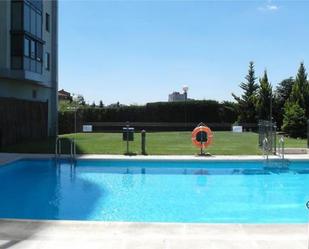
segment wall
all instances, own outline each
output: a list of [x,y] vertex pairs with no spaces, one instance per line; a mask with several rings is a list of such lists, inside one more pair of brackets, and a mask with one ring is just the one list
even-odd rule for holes
[[33,139],[41,139],[47,137],[47,102],[36,102],[24,100],[20,100],[12,98],[6,98],[0,97],[0,147],[10,144],[12,144],[26,140]]

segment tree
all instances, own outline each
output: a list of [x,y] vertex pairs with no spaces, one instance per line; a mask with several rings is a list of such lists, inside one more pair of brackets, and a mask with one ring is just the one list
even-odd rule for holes
[[273,115],[277,123],[278,127],[281,127],[282,125],[283,120],[284,106],[286,102],[289,98],[292,90],[292,88],[295,82],[293,78],[294,77],[290,77],[281,81],[277,86],[275,91],[273,105]]
[[309,114],[309,85],[307,80],[307,76],[306,69],[303,62],[301,62],[298,71],[297,75],[295,79],[295,83],[293,87],[291,95],[292,95],[292,97],[298,99],[300,107],[301,107],[306,110],[306,115],[308,118]]
[[100,100],[99,105],[100,108],[103,108],[104,106],[103,102],[104,101]]
[[242,123],[256,123],[257,121],[256,104],[256,98],[258,86],[256,83],[255,71],[253,62],[250,62],[249,65],[248,75],[245,77],[246,81],[241,83],[239,87],[243,90],[243,94],[239,97],[238,98],[235,94],[231,94],[238,103],[238,121]]
[[84,99],[83,95],[77,95],[76,100],[75,100],[78,104],[79,105],[83,105],[84,106],[86,104]]
[[280,82],[276,88],[275,92],[275,96],[276,102],[277,102],[279,106],[283,107],[285,103],[288,99],[292,90],[292,88],[295,82],[293,78],[294,77],[290,77],[290,78],[285,79]]
[[305,111],[297,102],[293,102],[289,101],[285,104],[284,110],[284,114],[282,130],[287,133],[292,137],[304,137],[306,133],[306,120]]
[[91,106],[93,108],[97,107],[96,106],[95,102],[94,100]]
[[268,77],[267,72],[265,69],[263,77],[259,79],[260,85],[258,90],[257,107],[259,118],[260,119],[266,120],[266,119],[270,120],[271,119],[272,97],[272,87],[268,80]]

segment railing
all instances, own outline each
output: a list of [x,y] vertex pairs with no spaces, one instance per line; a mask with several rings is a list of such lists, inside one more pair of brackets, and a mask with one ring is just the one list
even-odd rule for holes
[[263,158],[267,158],[266,159],[268,162],[269,152],[269,142],[267,138],[265,138],[263,139],[262,150],[263,154]]
[[73,163],[75,162],[76,154],[76,144],[74,139],[71,139],[58,137],[56,138],[55,149],[55,158],[56,164],[61,156],[62,152],[62,141],[65,140],[69,140],[70,144],[70,156],[71,163]]
[[285,155],[284,146],[284,138],[282,135],[279,141],[278,152],[279,157],[282,157],[280,158],[284,159],[284,153]]

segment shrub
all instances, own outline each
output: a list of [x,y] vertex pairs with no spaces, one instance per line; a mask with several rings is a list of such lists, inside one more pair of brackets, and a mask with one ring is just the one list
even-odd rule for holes
[[284,110],[284,114],[282,130],[287,133],[292,137],[305,137],[306,135],[306,122],[305,111],[303,108],[302,109],[298,103],[287,102],[285,105]]

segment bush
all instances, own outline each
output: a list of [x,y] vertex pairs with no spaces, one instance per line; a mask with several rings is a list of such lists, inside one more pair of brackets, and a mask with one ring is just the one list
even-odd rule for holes
[[287,133],[292,137],[305,137],[306,135],[306,120],[305,111],[304,109],[300,107],[298,103],[294,103],[288,102],[285,105],[284,109],[283,122],[282,130]]
[[[237,118],[237,114],[235,110],[235,103],[227,102],[220,103],[213,100],[204,100],[205,101],[169,102],[163,102],[149,103],[143,106],[123,106],[99,108],[87,107],[78,110],[77,121],[77,127],[80,127],[80,123],[91,122],[123,122],[127,121],[134,122],[167,122],[171,123],[175,122],[184,123],[197,123],[201,122],[210,123],[228,123],[232,124]],[[73,132],[74,124],[74,113],[67,111],[59,111],[59,133],[64,133]]]

